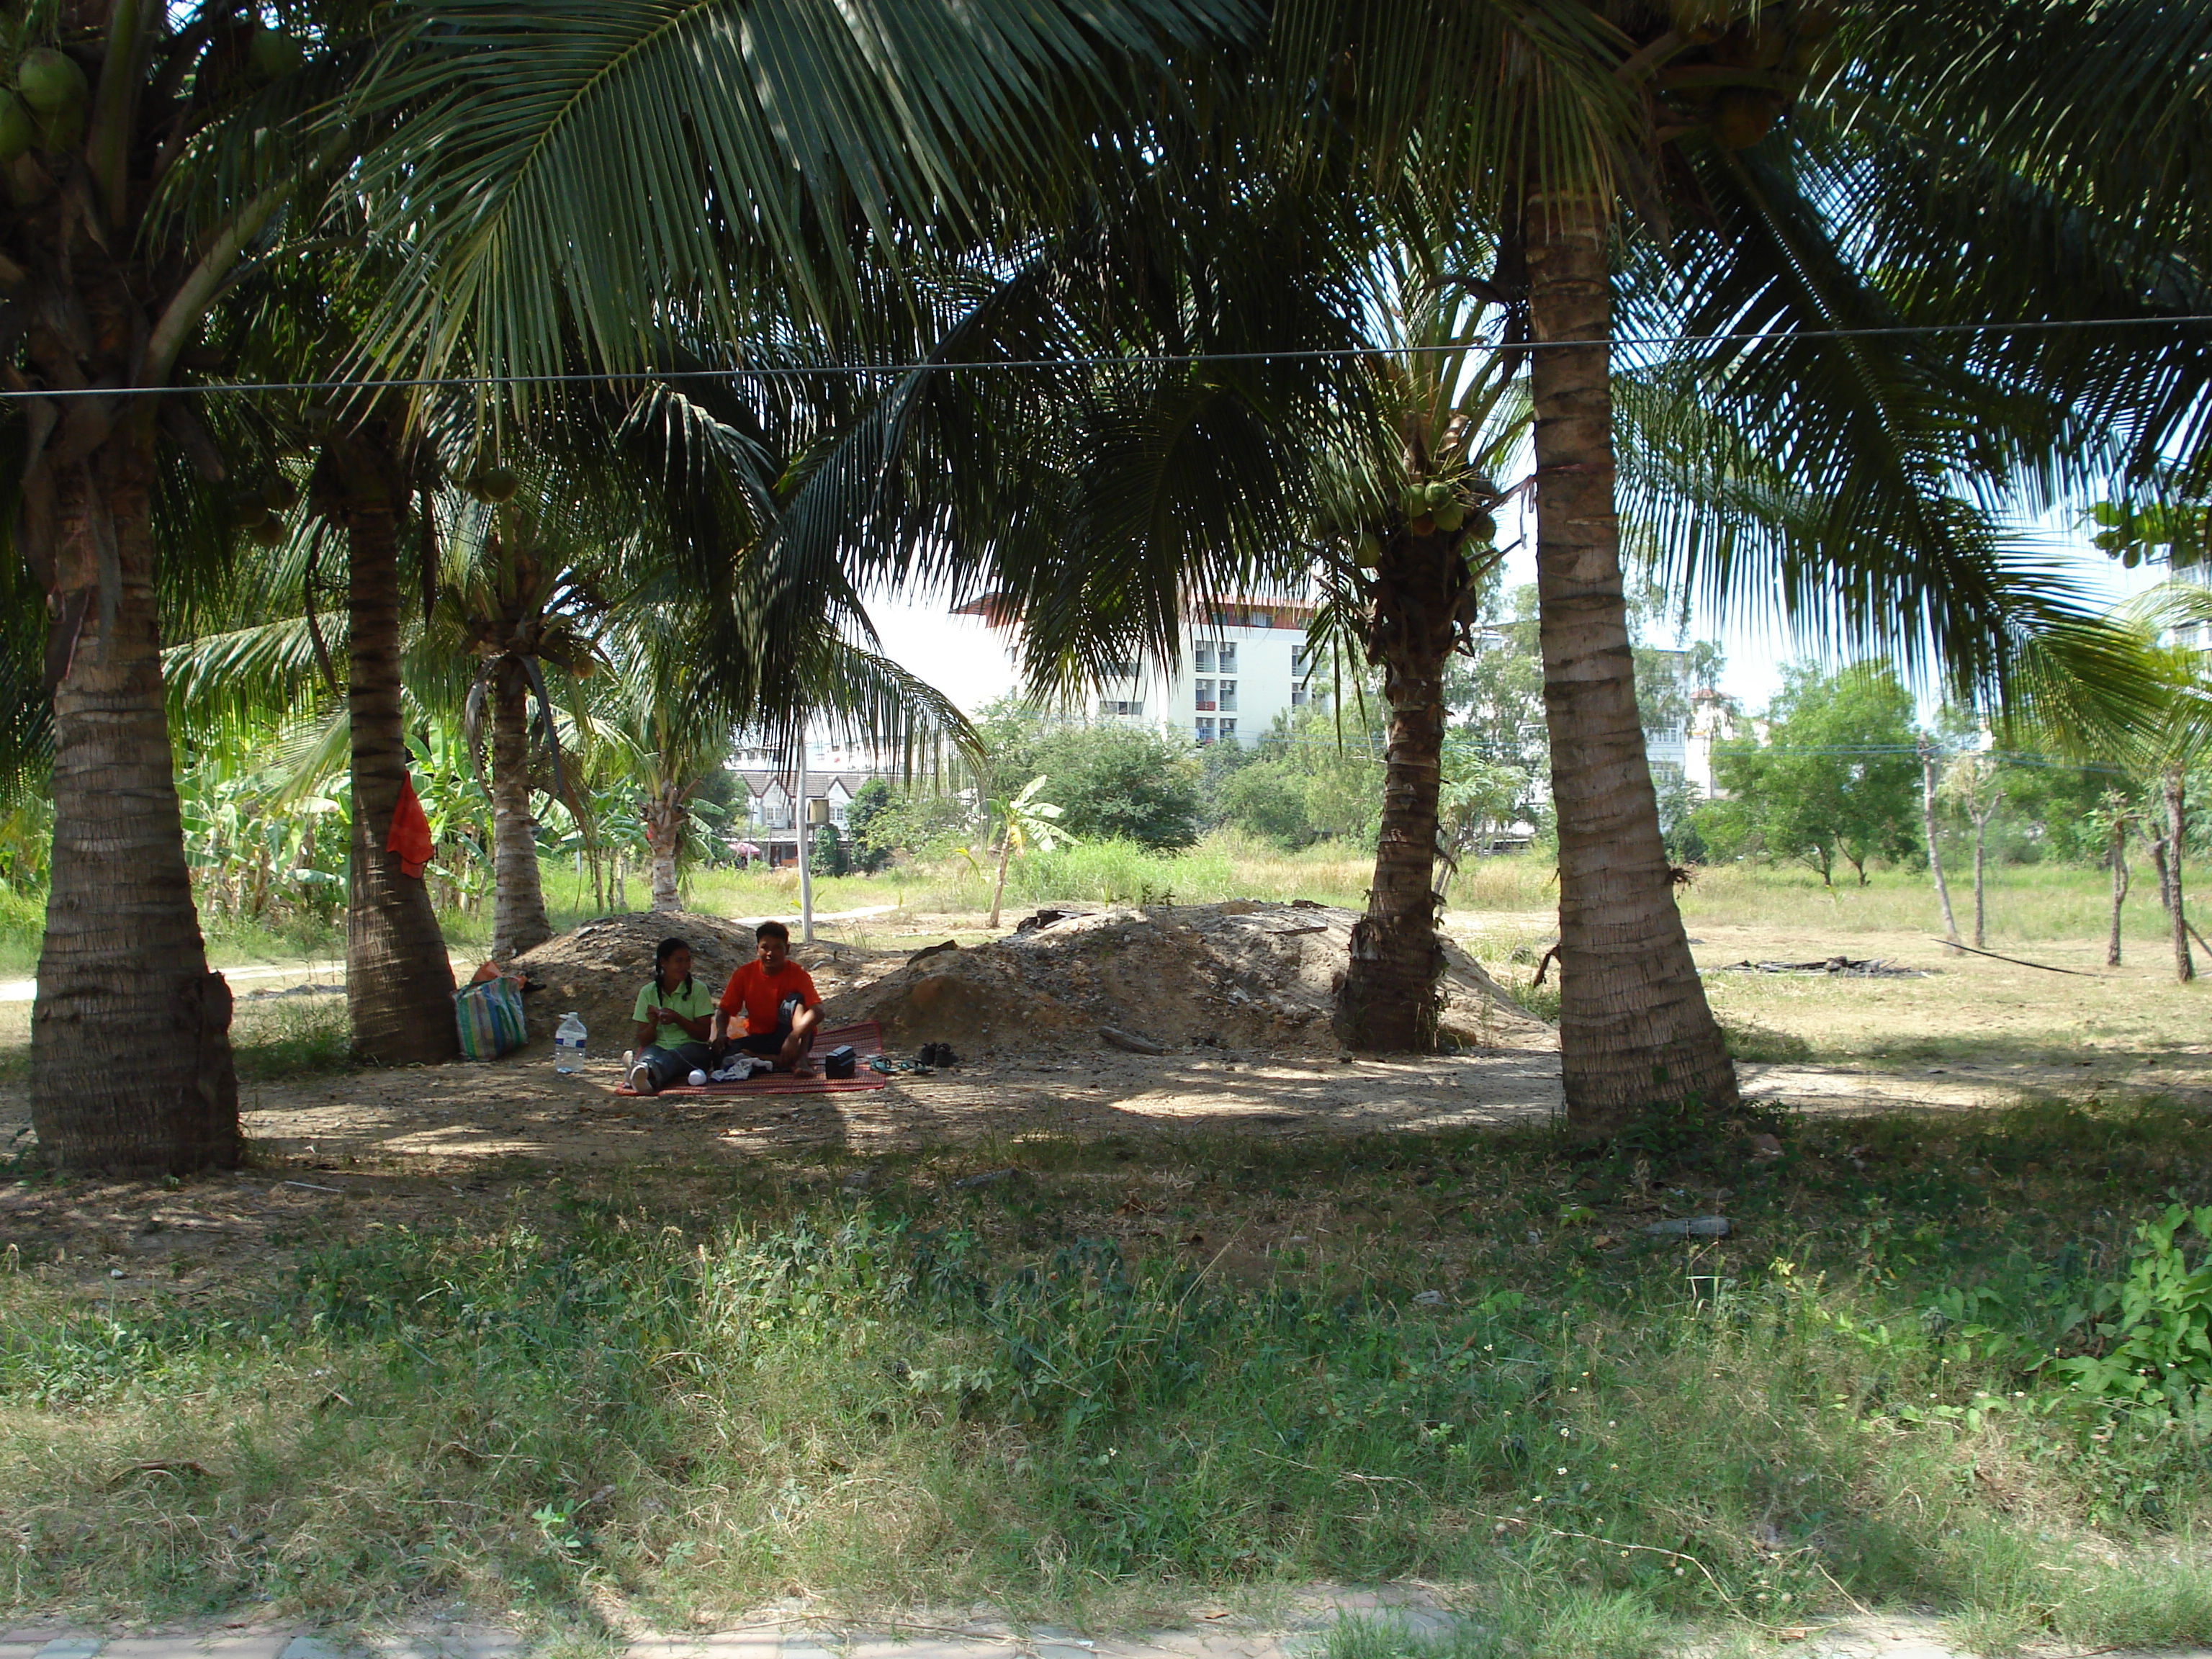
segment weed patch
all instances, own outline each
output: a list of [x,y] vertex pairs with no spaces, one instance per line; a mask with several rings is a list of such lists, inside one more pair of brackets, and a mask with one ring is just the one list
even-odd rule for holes
[[[518,1188],[478,1218],[303,1237],[281,1280],[234,1285],[221,1304],[84,1304],[28,1268],[0,1278],[0,1504],[17,1529],[11,1606],[172,1612],[253,1601],[333,1613],[437,1594],[498,1606],[568,1607],[604,1581],[672,1623],[800,1593],[849,1608],[990,1598],[1034,1615],[1233,1585],[1414,1576],[1462,1586],[1474,1620],[1433,1658],[1649,1654],[1689,1629],[1754,1631],[1843,1604],[1937,1604],[1994,1644],[2041,1631],[2086,1645],[2212,1638],[2212,1585],[2204,1559],[2205,1390],[2190,1343],[2212,1132],[2187,1112],[2046,1103],[2001,1117],[1786,1124],[1781,1158],[1709,1156],[1681,1124],[1606,1164],[1544,1133],[1406,1135],[1350,1141],[1018,1142],[1009,1180],[963,1189],[969,1158],[884,1164],[865,1195],[803,1165],[736,1177],[708,1200]],[[1397,1626],[1346,1625],[1331,1638],[1332,1659],[1431,1659],[1430,1646]],[[2060,1360],[2117,1356],[2164,1342],[2154,1387],[2097,1387]],[[1727,1241],[1646,1239],[1647,1218],[1723,1208],[1737,1222]]]

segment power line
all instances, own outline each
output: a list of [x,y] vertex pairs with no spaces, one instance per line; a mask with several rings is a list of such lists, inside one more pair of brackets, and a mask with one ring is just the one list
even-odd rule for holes
[[51,398],[476,388],[723,380],[887,376],[934,373],[1066,370],[1108,368],[1188,368],[1217,364],[1349,361],[1364,358],[1447,355],[1474,351],[1521,352],[1589,348],[1671,347],[1733,343],[1772,343],[1906,337],[2039,333],[2094,329],[2212,324],[2212,313],[2175,316],[1912,325],[1786,331],[1726,331],[1705,334],[1626,336],[1492,343],[1486,341],[1440,345],[1388,345],[1182,354],[1145,354],[958,362],[913,361],[886,364],[748,365],[692,370],[581,371],[536,374],[481,374],[167,385],[152,386],[0,390],[0,403]]

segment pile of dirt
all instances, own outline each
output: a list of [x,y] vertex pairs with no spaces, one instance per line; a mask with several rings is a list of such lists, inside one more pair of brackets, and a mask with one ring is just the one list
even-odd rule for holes
[[[516,965],[545,988],[524,997],[532,1044],[547,1042],[564,1013],[574,1009],[586,1025],[588,1053],[614,1054],[630,1046],[634,1031],[632,1016],[637,994],[653,976],[656,948],[663,938],[683,937],[692,947],[694,979],[717,994],[736,967],[756,956],[753,923],[692,913],[635,913],[603,917],[583,924],[516,957]],[[794,946],[792,957],[809,970],[825,1000],[848,987],[855,973],[896,965],[846,946],[820,944]]]
[[[890,972],[859,975],[836,995],[823,986],[831,1022],[880,1021],[889,1046],[943,1040],[979,1053],[1019,1046],[1097,1042],[1102,1027],[1131,1032],[1173,1049],[1194,1043],[1244,1049],[1320,1048],[1336,1046],[1329,1019],[1334,981],[1345,965],[1355,912],[1306,903],[1231,902],[1222,904],[1040,913],[1013,935],[971,948],[933,947]],[[1550,1027],[1516,1006],[1469,955],[1448,944],[1443,1032],[1462,1045],[1494,1048],[1547,1048],[1556,1041]]]
[[[1014,934],[963,950],[950,944],[909,954],[824,943],[795,945],[792,956],[814,976],[830,1025],[876,1019],[892,1050],[942,1040],[973,1054],[1040,1044],[1097,1046],[1101,1028],[1115,1027],[1174,1049],[1196,1044],[1243,1049],[1317,1049],[1335,1046],[1329,1018],[1335,978],[1344,969],[1355,912],[1310,904],[1232,902],[1209,905],[1040,912]],[[544,944],[516,960],[544,989],[526,996],[532,1045],[546,1042],[564,1012],[575,1009],[586,1024],[590,1053],[615,1054],[630,1043],[635,994],[650,980],[658,940],[674,934],[692,945],[695,977],[715,989],[756,950],[750,924],[703,915],[645,913],[602,917]],[[1517,1006],[1470,957],[1448,941],[1443,1029],[1447,1037],[1468,1047],[1534,1048],[1555,1046],[1553,1029]]]

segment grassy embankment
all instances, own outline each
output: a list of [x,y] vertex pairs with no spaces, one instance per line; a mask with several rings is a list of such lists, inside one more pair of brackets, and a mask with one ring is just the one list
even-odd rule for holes
[[[633,1174],[592,1189],[520,1169],[436,1226],[386,1227],[370,1202],[340,1200],[312,1232],[274,1240],[284,1266],[199,1305],[84,1304],[27,1248],[0,1271],[0,1506],[12,1534],[0,1605],[90,1614],[252,1608],[254,1616],[364,1616],[436,1595],[590,1638],[611,1595],[665,1626],[729,1619],[760,1600],[799,1592],[851,1609],[995,1600],[1025,1615],[1121,1620],[1307,1580],[1417,1577],[1445,1583],[1492,1631],[1460,1650],[1548,1659],[1642,1659],[1691,1634],[1743,1644],[1860,1605],[1937,1607],[1987,1651],[2046,1634],[2080,1648],[2212,1641],[2204,1363],[2128,1399],[2129,1361],[2087,1392],[2046,1362],[2120,1345],[2075,1316],[2129,1274],[2134,1224],[2177,1194],[2212,1203],[2212,1125],[2180,1110],[2049,1106],[1988,1117],[1808,1122],[1778,1160],[1745,1160],[1731,1138],[1655,1127],[1600,1161],[1543,1133],[1407,1135],[1356,1141],[1028,1141],[881,1163],[865,1194],[820,1162]],[[1660,1210],[1727,1212],[1739,1231],[1719,1243],[1644,1237]],[[2205,1314],[2154,1293],[2144,1353]],[[1012,1164],[1012,1176],[964,1188],[959,1176]]]

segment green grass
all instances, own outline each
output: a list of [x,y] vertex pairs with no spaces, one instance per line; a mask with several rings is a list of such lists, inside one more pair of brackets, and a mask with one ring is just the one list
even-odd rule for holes
[[[1010,868],[1005,902],[1012,908],[1061,900],[1085,902],[1304,898],[1359,908],[1372,875],[1372,856],[1346,843],[1325,843],[1290,854],[1237,831],[1218,831],[1183,854],[1157,854],[1127,842],[1088,843],[1016,860]],[[1747,863],[1701,867],[1680,900],[1688,923],[1809,928],[1830,936],[1877,932],[1940,933],[1939,912],[1924,872],[1877,867],[1865,889],[1844,882],[1826,890],[1808,870]],[[2101,871],[2055,865],[2008,865],[1992,871],[1988,908],[1993,944],[2102,940],[2107,923],[2108,879]],[[994,869],[953,857],[864,876],[824,877],[813,883],[816,909],[823,915],[890,906],[907,912],[979,912],[988,909]],[[215,965],[343,959],[343,918],[288,917],[267,924],[212,915],[204,922]],[[1449,897],[1454,910],[1552,911],[1559,897],[1552,863],[1540,852],[1469,861],[1454,879]],[[795,913],[799,900],[797,872],[700,868],[684,876],[686,906],[710,914],[742,916]],[[35,969],[44,896],[0,887],[0,973],[28,975]],[[558,930],[599,915],[588,883],[568,860],[546,860],[542,869],[549,915]],[[2164,941],[2166,927],[2146,873],[2124,908],[2124,935],[2139,945]],[[492,918],[488,904],[441,915],[449,943],[459,952],[488,947]],[[645,882],[633,878],[624,896],[634,909],[650,902]],[[1954,903],[1964,922],[1970,914],[1970,888],[1954,879]]]
[[[796,1591],[850,1608],[994,1599],[1028,1616],[1070,1616],[1305,1580],[1416,1577],[1456,1585],[1495,1652],[1593,1658],[1654,1651],[1674,1634],[1795,1622],[1845,1604],[1937,1606],[1990,1647],[2048,1632],[2077,1644],[2212,1640],[2204,1397],[2187,1383],[2159,1405],[2087,1400],[2036,1361],[2094,1340],[2069,1314],[2125,1268],[2134,1223],[2173,1190],[2212,1201],[2212,1125],[2178,1109],[2045,1105],[1985,1118],[1856,1120],[1797,1126],[1781,1160],[1745,1162],[1723,1131],[1650,1132],[1609,1162],[1543,1133],[1409,1135],[1346,1142],[1038,1140],[884,1164],[866,1195],[843,1192],[835,1159],[587,1193],[539,1176],[436,1224],[337,1221],[280,1243],[290,1267],[196,1305],[89,1305],[33,1269],[0,1280],[0,1506],[19,1531],[0,1603],[94,1613],[210,1610],[269,1598],[268,1610],[352,1615],[433,1595],[557,1613],[606,1584],[671,1625]],[[1740,1235],[1719,1246],[1645,1240],[1653,1205],[1731,1214]],[[1339,1632],[1339,1659],[1381,1659],[1392,1637]],[[956,1176],[1011,1163],[1014,1178],[963,1190]]]
[[[1796,866],[1742,863],[1698,867],[1679,900],[1689,927],[1723,924],[1784,928],[1828,935],[1903,932],[1942,936],[1941,911],[1925,872],[1876,866],[1864,889],[1844,878],[1831,890],[1812,872]],[[2057,940],[2102,944],[2109,923],[2109,878],[2103,871],[2059,865],[1998,866],[1990,872],[1987,888],[1989,935],[1993,946]],[[1449,895],[1454,909],[1541,911],[1556,908],[1558,896],[1552,865],[1540,853],[1471,861],[1462,872]],[[2140,943],[2162,942],[2168,937],[2154,879],[2140,875],[2124,908],[2124,937]],[[1971,885],[1953,872],[1951,898],[1962,928],[1971,927]]]

